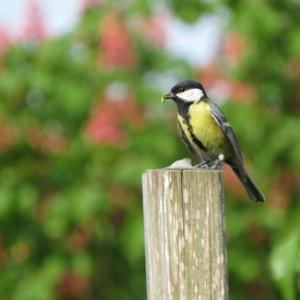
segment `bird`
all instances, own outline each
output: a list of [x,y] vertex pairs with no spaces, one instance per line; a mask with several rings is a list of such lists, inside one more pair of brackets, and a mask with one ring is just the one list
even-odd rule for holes
[[204,87],[200,82],[193,80],[185,80],[179,82],[172,87],[169,93],[162,97],[162,101],[167,100],[171,100],[175,102],[177,106],[177,111],[178,131],[182,139],[192,153],[198,163],[195,167],[220,168],[225,163],[230,166],[244,187],[251,200],[256,203],[263,202],[265,198],[256,185],[249,176],[244,166],[243,159],[240,146],[236,136],[230,124],[221,110],[208,96]]

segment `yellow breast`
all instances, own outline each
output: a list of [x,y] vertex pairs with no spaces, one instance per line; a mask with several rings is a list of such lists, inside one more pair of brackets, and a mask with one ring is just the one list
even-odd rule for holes
[[[190,127],[193,133],[197,139],[201,141],[201,142],[207,150],[207,152],[213,156],[217,156],[221,153],[226,154],[228,149],[226,136],[224,134],[222,130],[212,116],[210,108],[205,102],[200,102],[191,105],[189,109],[189,119]],[[191,134],[189,133],[188,126],[185,124],[184,127],[181,125],[185,133],[189,139],[191,139]],[[184,123],[184,122],[181,116],[179,115],[178,120],[180,124]]]

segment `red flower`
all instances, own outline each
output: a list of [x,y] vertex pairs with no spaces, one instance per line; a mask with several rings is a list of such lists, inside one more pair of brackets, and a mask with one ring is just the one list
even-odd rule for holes
[[269,191],[271,191],[269,196],[267,197],[269,205],[276,209],[286,211],[291,203],[291,199],[293,199],[292,194],[297,190],[298,186],[298,176],[293,171],[287,170],[283,170],[276,179],[273,183]]
[[11,148],[13,143],[13,137],[11,129],[8,126],[5,122],[0,120],[0,154],[8,152]]
[[29,4],[27,9],[25,22],[22,34],[21,35],[21,40],[28,41],[41,41],[45,39],[46,39],[47,35],[46,27],[44,21],[40,8],[37,1],[33,0],[32,0]]
[[226,61],[231,64],[235,64],[239,63],[245,53],[246,43],[245,39],[243,37],[236,33],[230,33],[225,39],[223,47],[223,54]]
[[11,45],[12,41],[11,35],[5,27],[0,27],[0,55],[2,55],[7,49]]
[[109,145],[121,146],[125,143],[126,139],[126,135],[122,128],[122,124],[127,123],[130,127],[134,128],[138,127],[143,124],[143,118],[142,113],[136,104],[133,98],[128,95],[122,100],[117,102],[109,98],[99,102],[94,109],[89,120],[85,129],[85,133],[88,138],[91,142],[104,144]]
[[98,6],[96,5],[101,4],[105,2],[105,0],[82,0],[81,6],[82,10],[84,10],[94,6]]
[[32,148],[36,149],[45,153],[56,154],[61,152],[65,150],[67,146],[67,142],[66,138],[62,135],[58,133],[45,132],[38,128],[34,127],[27,129],[27,141],[31,146]]
[[152,16],[145,20],[143,31],[145,35],[147,40],[152,44],[159,47],[163,47],[165,45],[166,39],[166,16],[162,14],[158,14]]
[[78,228],[74,230],[68,238],[67,242],[70,250],[75,251],[83,249],[86,247],[91,238],[91,234],[84,228]]
[[122,18],[118,13],[112,12],[105,17],[100,30],[100,45],[102,49],[102,52],[99,59],[100,66],[101,66],[108,70],[112,70],[121,67],[121,68],[130,69],[134,67],[137,63],[137,59],[133,49],[130,37]]
[[90,141],[97,143],[101,143],[109,145],[114,145],[119,146],[123,144],[125,140],[125,135],[119,127],[119,118],[115,112],[114,106],[107,102],[104,102],[99,104],[89,121],[85,131],[87,136]]
[[1,243],[0,246],[0,267],[6,266],[5,265],[7,260],[6,256],[6,252],[4,247]]
[[252,223],[248,226],[246,235],[248,240],[254,245],[261,245],[265,242],[267,238],[266,233],[257,223]]
[[82,276],[74,274],[74,273],[69,272],[64,274],[59,284],[58,288],[59,294],[62,297],[58,299],[85,299],[89,289],[89,283],[88,279]]
[[199,76],[201,82],[201,78],[203,78],[203,85],[207,88],[208,92],[213,91],[217,96],[221,98],[221,100],[225,100],[230,99],[237,102],[242,102],[246,103],[251,102],[256,98],[255,89],[250,85],[224,76],[215,65],[210,65],[203,69],[202,69]]

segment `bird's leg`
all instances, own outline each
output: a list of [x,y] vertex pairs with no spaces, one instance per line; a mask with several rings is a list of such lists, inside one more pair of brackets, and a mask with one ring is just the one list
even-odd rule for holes
[[201,154],[197,153],[197,157],[196,158],[198,162],[199,163],[195,165],[194,168],[203,168],[205,169],[209,167],[209,164],[211,161],[210,157],[204,152],[199,153]]
[[207,164],[207,168],[214,169],[216,169],[223,168],[224,162],[224,156],[223,154],[219,154],[218,158],[214,161],[212,161]]
[[204,160],[202,162],[195,165],[194,167],[197,168],[208,168],[209,166],[210,161]]
[[222,160],[216,159],[218,160],[213,161],[208,164],[207,163],[207,168],[212,169],[219,169],[223,167],[224,163]]

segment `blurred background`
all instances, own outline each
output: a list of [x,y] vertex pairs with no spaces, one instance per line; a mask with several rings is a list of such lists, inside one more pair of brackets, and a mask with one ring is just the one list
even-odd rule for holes
[[300,299],[300,193],[299,182],[300,158],[300,2],[296,1],[172,0],[164,1],[136,0],[116,1],[94,0],[52,1],[15,0],[0,2],[0,299],[27,300],[77,299],[132,300],[146,299],[141,186],[141,175],[145,169],[165,167],[174,161],[190,155],[177,135],[175,114],[176,108],[172,103],[160,103],[160,98],[177,81],[189,78],[200,80],[207,88],[209,94],[222,108],[234,127],[241,144],[249,172],[264,192],[267,200],[263,205],[253,205],[231,171],[225,168],[226,218],[229,264],[230,299],[278,299],[291,300]]

